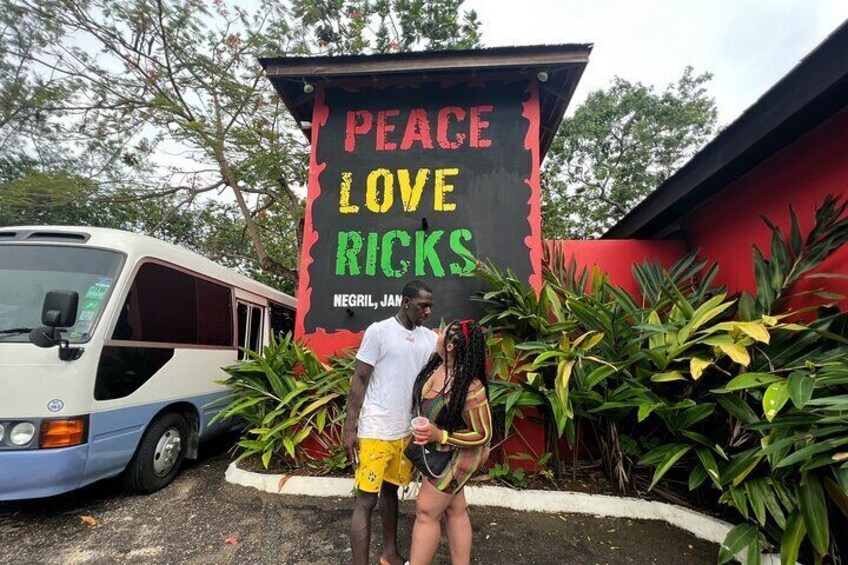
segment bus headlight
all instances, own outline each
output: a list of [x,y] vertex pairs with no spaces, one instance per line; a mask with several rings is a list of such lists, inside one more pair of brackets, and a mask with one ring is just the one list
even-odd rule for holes
[[9,436],[12,443],[17,446],[23,446],[28,444],[33,439],[35,432],[35,427],[32,423],[26,422],[22,422],[15,425],[10,431]]
[[0,424],[0,443],[2,443],[5,433],[4,425]]

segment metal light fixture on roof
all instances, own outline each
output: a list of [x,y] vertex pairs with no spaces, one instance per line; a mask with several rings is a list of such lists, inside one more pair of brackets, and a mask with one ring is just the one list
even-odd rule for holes
[[547,81],[549,77],[548,73],[544,71],[540,71],[537,75],[538,80],[541,82],[547,82]]
[[303,89],[304,93],[309,94],[313,92],[314,91],[314,87],[311,83],[304,82],[304,84]]

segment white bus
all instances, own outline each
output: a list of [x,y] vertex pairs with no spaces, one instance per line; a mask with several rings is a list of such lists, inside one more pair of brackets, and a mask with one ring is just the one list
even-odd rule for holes
[[167,485],[176,475],[184,458],[196,458],[199,441],[225,429],[226,425],[207,426],[220,407],[226,388],[214,382],[226,378],[223,368],[244,355],[237,347],[258,350],[271,334],[293,329],[296,301],[292,297],[222,267],[194,253],[150,237],[105,228],[45,227],[0,227],[0,501],[51,496],[124,472],[128,487],[150,493]]

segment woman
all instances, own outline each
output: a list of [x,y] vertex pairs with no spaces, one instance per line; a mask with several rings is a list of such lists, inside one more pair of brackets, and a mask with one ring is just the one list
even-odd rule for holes
[[465,565],[470,563],[472,532],[463,487],[476,470],[487,460],[492,432],[492,422],[488,399],[488,385],[485,369],[487,351],[481,326],[472,320],[450,323],[441,334],[437,343],[437,351],[418,375],[414,388],[414,398],[421,400],[421,414],[430,420],[425,426],[412,429],[418,443],[433,442],[454,453],[444,475],[435,479],[423,478],[418,497],[409,565],[429,565],[438,547],[441,532],[440,521],[444,513],[447,518],[447,532],[452,564]]

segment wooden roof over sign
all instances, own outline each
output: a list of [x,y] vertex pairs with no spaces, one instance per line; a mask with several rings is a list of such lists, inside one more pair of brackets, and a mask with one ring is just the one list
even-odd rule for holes
[[314,91],[307,86],[338,84],[353,80],[410,79],[422,80],[460,75],[484,77],[489,74],[535,75],[539,78],[540,118],[540,150],[544,158],[586,65],[592,48],[592,44],[564,44],[557,45],[502,47],[455,51],[431,51],[368,55],[263,58],[259,60],[276,90],[308,139],[314,101]]

